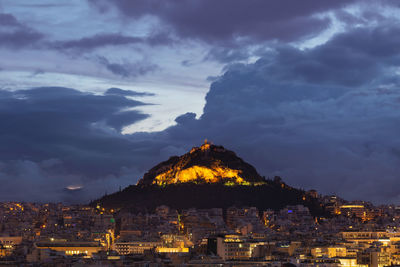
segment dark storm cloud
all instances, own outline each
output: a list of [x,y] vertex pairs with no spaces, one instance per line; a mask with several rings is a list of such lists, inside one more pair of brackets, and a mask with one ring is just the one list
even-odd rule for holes
[[144,119],[149,117],[149,115],[142,114],[138,114],[138,112],[134,110],[135,111],[123,111],[110,115],[106,120],[106,124],[110,126],[119,131],[121,131],[124,126],[131,124],[132,124],[133,119],[135,121]]
[[72,50],[79,52],[82,52],[108,46],[119,46],[133,44],[145,44],[153,46],[154,45],[169,45],[172,41],[167,34],[163,33],[155,33],[149,36],[144,37],[126,36],[121,34],[115,33],[110,33],[108,34],[99,34],[74,40],[60,41],[55,42],[49,45],[54,48],[65,51]]
[[303,51],[289,46],[279,46],[275,51],[270,53],[263,59],[254,66],[259,67],[268,79],[285,80],[289,79],[308,83],[341,86],[359,86],[365,84],[377,82],[382,83],[385,79],[389,80],[396,79],[397,75],[393,75],[393,71],[388,71],[388,66],[397,67],[400,63],[400,59],[399,54],[400,50],[398,45],[400,41],[398,28],[387,26],[372,29],[366,28],[359,28],[347,33],[339,34],[332,40],[321,46]]
[[129,65],[125,64],[111,63],[106,60],[102,60],[101,62],[103,63],[108,70],[114,74],[124,77],[137,76],[135,73],[131,73],[131,69]]
[[[64,162],[58,159],[50,159],[37,162],[29,160],[15,160],[0,162],[0,180],[3,184],[1,190],[0,201],[28,201],[53,202],[82,203],[87,203],[107,193],[117,191],[122,186],[127,186],[132,182],[132,178],[141,175],[136,169],[123,167],[120,169],[118,176],[110,174],[110,175],[99,176],[95,179],[87,180],[83,174],[73,174],[70,170],[66,170],[64,166]],[[81,187],[78,191],[68,190],[69,186]]]
[[9,14],[0,14],[0,25],[5,26],[22,26],[13,15]]
[[[45,155],[47,151],[51,152],[51,147],[47,146],[40,146],[38,143],[42,142],[56,146],[63,144],[57,138],[71,138],[66,143],[70,141],[79,142],[72,146],[80,147],[79,145],[90,146],[90,143],[85,143],[88,138],[87,134],[95,133],[94,129],[101,129],[100,126],[104,127],[103,131],[107,131],[109,127],[118,126],[118,128],[135,122],[146,117],[146,115],[131,111],[125,111],[125,109],[139,106],[144,104],[138,101],[128,99],[124,97],[115,95],[107,95],[101,96],[83,93],[73,89],[52,87],[47,87],[43,88],[37,88],[30,90],[21,90],[11,93],[6,91],[0,98],[1,103],[0,112],[0,116],[2,123],[2,127],[1,131],[4,143],[3,148],[11,147],[9,153],[0,155],[0,159],[10,157],[18,159],[24,149],[20,151],[11,149],[15,144],[4,142],[8,139],[12,140],[20,138],[21,144],[28,145],[33,153],[39,155]],[[125,112],[130,113],[127,117]]]
[[0,46],[2,46],[8,48],[15,48],[30,47],[35,45],[35,43],[43,38],[43,34],[30,30],[17,30],[19,31],[11,32],[12,33],[4,32],[0,32]]
[[[263,176],[281,175],[289,184],[309,189],[315,188],[324,193],[336,193],[348,199],[360,198],[380,202],[399,202],[400,196],[396,189],[400,184],[400,142],[398,136],[400,129],[400,91],[398,69],[400,62],[400,31],[398,25],[387,19],[376,27],[361,26],[335,36],[328,42],[313,48],[303,50],[287,45],[283,41],[294,41],[319,33],[329,25],[329,20],[312,16],[318,13],[333,10],[342,21],[349,24],[366,25],[369,19],[378,20],[379,14],[365,12],[358,17],[338,9],[354,1],[278,1],[213,1],[164,1],[160,0],[138,1],[91,1],[105,13],[111,2],[123,14],[137,18],[152,14],[161,20],[163,34],[155,34],[144,39],[117,34],[100,34],[79,39],[47,44],[50,48],[81,53],[104,47],[144,44],[148,45],[169,44],[170,35],[176,34],[181,39],[201,40],[212,47],[205,58],[227,63],[244,60],[250,56],[246,45],[278,40],[273,46],[258,54],[262,57],[253,64],[229,64],[221,77],[209,77],[212,84],[206,98],[204,113],[199,120],[194,113],[186,113],[176,118],[177,125],[160,132],[123,135],[119,132],[123,127],[149,117],[132,109],[144,104],[131,99],[145,94],[111,87],[104,95],[90,94],[67,88],[39,88],[12,92],[0,90],[0,183],[0,200],[84,201],[133,183],[149,168],[170,156],[184,153],[207,138],[232,150],[256,167]],[[12,15],[2,14],[0,21],[0,46],[13,47],[31,46],[44,39],[43,35],[19,23]],[[94,57],[96,61],[113,73],[121,77],[135,77],[157,70],[157,66],[149,62],[117,62],[105,57]],[[67,185],[82,185],[84,189],[74,192],[64,190]],[[188,59],[182,65],[189,66],[196,60]]]
[[67,3],[52,3],[54,4],[46,3],[34,3],[26,4],[20,3],[16,3],[14,4],[20,7],[35,8],[41,9],[44,8],[52,8],[65,7],[63,8],[71,7],[71,4]]
[[100,56],[98,58],[99,63],[100,63],[105,66],[107,70],[108,70],[114,74],[125,78],[130,77],[135,77],[142,76],[147,74],[158,70],[160,66],[144,61],[140,61],[133,63],[114,63],[110,62],[107,58]]
[[[0,145],[2,149],[0,153],[0,180],[3,185],[0,189],[0,201],[10,200],[87,202],[100,196],[106,192],[113,192],[135,182],[150,167],[164,158],[167,153],[177,150],[167,145],[165,140],[154,140],[153,137],[137,135],[133,139],[123,135],[109,127],[119,128],[124,125],[133,123],[146,117],[148,115],[125,109],[140,106],[141,102],[128,99],[121,95],[134,95],[122,89],[113,88],[105,95],[93,95],[66,88],[39,88],[30,90],[22,90],[14,92],[0,91],[0,120],[2,124],[0,132]],[[69,185],[84,187],[80,190],[74,191],[65,189]]]
[[276,2],[259,0],[251,1],[234,1],[226,0],[216,1],[212,0],[198,1],[191,0],[179,1],[164,1],[160,0],[138,1],[123,0],[121,1],[89,1],[104,13],[112,3],[123,14],[136,18],[148,15],[154,15],[172,27],[180,37],[199,39],[214,43],[229,43],[238,37],[242,37],[260,41],[275,39],[287,41],[291,41],[311,34],[315,34],[326,28],[330,24],[329,20],[316,17],[312,15],[340,8],[355,1],[346,0],[334,1],[321,1],[315,0],[303,2],[288,0]]
[[72,40],[61,42],[54,44],[56,48],[61,49],[72,49],[91,50],[100,47],[112,45],[123,45],[142,42],[144,40],[139,37],[135,37],[125,36],[117,34],[100,34],[93,36],[89,37],[85,37],[77,40]]
[[[52,201],[57,201],[56,195],[61,199],[65,193],[62,189],[66,186],[76,183],[93,185],[93,189],[89,187],[84,190],[85,194],[93,195],[98,193],[95,188],[100,186],[100,179],[105,185],[112,183],[116,189],[120,183],[128,183],[117,178],[122,175],[124,166],[130,166],[135,159],[131,154],[136,145],[118,132],[122,127],[134,123],[149,116],[129,109],[140,106],[145,104],[138,101],[128,99],[120,95],[96,95],[85,93],[72,89],[56,87],[46,87],[27,90],[11,91],[0,91],[0,148],[0,180],[3,185],[7,184],[10,186],[1,186],[0,193],[3,200],[23,195],[24,190],[32,190],[32,200],[43,200],[51,196],[41,196],[39,192],[46,193],[50,189]],[[60,163],[53,166],[41,164],[53,159]],[[15,187],[14,181],[18,181],[19,185]],[[83,194],[81,199],[88,199]]]
[[[400,171],[400,143],[397,136],[400,131],[400,90],[397,72],[400,42],[397,26],[372,28],[357,28],[352,31],[337,35],[329,42],[311,49],[302,50],[285,45],[277,46],[253,64],[231,64],[225,73],[213,82],[207,95],[204,113],[199,120],[194,113],[188,113],[176,118],[177,125],[156,133],[139,133],[122,136],[117,130],[146,116],[128,109],[142,104],[124,97],[132,94],[121,89],[110,89],[102,97],[63,88],[46,88],[14,92],[0,91],[1,148],[0,161],[4,163],[0,169],[0,180],[15,177],[21,181],[29,174],[47,185],[51,176],[57,174],[62,182],[53,184],[47,188],[63,188],[68,184],[83,184],[87,195],[103,194],[106,185],[115,190],[119,184],[135,183],[144,171],[170,156],[183,153],[206,138],[233,150],[257,168],[262,175],[268,176],[281,175],[289,184],[307,189],[315,188],[324,193],[336,193],[348,199],[360,198],[380,202],[394,202],[400,200],[400,196],[394,188],[400,186],[398,175]],[[53,194],[68,200],[69,193],[61,189]],[[83,195],[73,196],[77,199],[87,199]],[[34,198],[41,199],[37,193]]]
[[22,24],[11,14],[0,14],[0,47],[4,47],[13,49],[17,49],[25,47],[34,47],[37,43],[39,41],[43,39],[44,35],[27,26]]
[[175,122],[177,122],[179,124],[183,125],[187,123],[193,122],[195,120],[196,116],[196,114],[191,112],[178,116],[175,120]]
[[224,63],[230,63],[232,62],[245,60],[249,58],[250,56],[250,52],[246,49],[231,48],[217,47],[212,47],[204,59],[205,60],[215,60]]
[[112,95],[129,96],[153,96],[156,94],[152,93],[142,92],[138,92],[130,90],[125,90],[118,88],[110,88],[104,93],[107,95]]
[[400,194],[395,190],[400,184],[398,177],[400,170],[400,143],[397,136],[400,131],[400,85],[397,72],[400,42],[397,25],[373,28],[360,28],[335,36],[331,41],[312,49],[302,50],[283,45],[266,54],[254,64],[236,64],[229,67],[225,74],[212,83],[202,117],[198,121],[191,112],[176,118],[177,125],[159,134],[158,140],[168,140],[168,151],[187,149],[207,138],[234,150],[246,160],[255,165],[261,174],[267,176],[281,175],[290,184],[308,189],[315,188],[324,193],[336,193],[348,199],[365,199],[377,202],[396,202],[400,200]]

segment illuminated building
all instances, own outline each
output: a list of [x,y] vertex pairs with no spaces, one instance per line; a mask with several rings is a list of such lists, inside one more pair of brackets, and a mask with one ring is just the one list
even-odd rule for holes
[[236,259],[242,260],[243,259],[249,259],[251,256],[250,244],[248,243],[236,236],[227,236],[223,238],[218,236],[217,240],[217,253],[223,260]]
[[189,248],[185,247],[157,247],[156,250],[157,253],[187,253],[189,252]]
[[225,235],[225,237],[217,237],[217,255],[224,260],[245,260],[249,259],[253,257],[253,252],[257,246],[264,245],[267,243],[263,242],[252,242],[245,239],[237,235]]
[[114,244],[114,248],[120,255],[137,254],[144,254],[146,250],[147,251],[154,250],[158,247],[162,247],[162,241],[156,240],[158,241],[137,241],[121,242],[117,242]]
[[356,258],[346,257],[342,257],[340,258],[341,257],[337,258],[339,261],[342,267],[359,267],[358,263],[357,265],[357,260]]
[[22,237],[20,236],[3,236],[1,237],[0,238],[0,244],[2,244],[5,248],[10,249],[14,248],[14,247],[22,242]]
[[342,214],[347,216],[350,217],[354,216],[363,220],[363,221],[367,221],[371,220],[377,216],[379,215],[379,211],[372,210],[366,207],[362,204],[345,204],[347,205],[342,205],[340,206],[340,210],[339,212],[335,211],[335,214]]
[[366,265],[370,267],[381,267],[390,265],[390,254],[387,252],[380,249],[375,248],[373,249],[369,249],[365,251],[357,253],[357,264],[362,265]]
[[359,218],[363,218],[366,214],[366,210],[364,206],[365,205],[358,205],[354,204],[350,205],[350,204],[348,205],[344,205],[340,206],[340,209],[341,213],[349,217],[353,216],[353,215]]
[[328,247],[320,247],[312,248],[311,251],[311,255],[315,258],[327,258],[342,257],[346,257],[347,255],[347,251],[346,247],[340,246],[330,246]]
[[341,265],[340,261],[337,259],[307,259],[305,260],[301,260],[300,262],[300,266],[303,267],[340,267]]
[[93,253],[97,253],[106,249],[97,242],[80,242],[58,241],[49,241],[47,242],[40,242],[36,243],[36,248],[41,249],[48,249],[60,252],[62,252],[66,255],[75,255],[84,254],[91,257]]
[[371,243],[375,241],[377,241],[387,243],[390,241],[390,237],[394,238],[396,237],[400,237],[400,233],[391,233],[380,231],[382,232],[372,231],[351,231],[347,232],[341,232],[343,239],[357,243]]
[[0,258],[3,257],[8,256],[10,254],[8,249],[7,249],[2,245],[0,243]]
[[274,217],[276,217],[275,214],[276,213],[272,210],[270,209],[268,210],[263,212],[263,217],[262,217],[264,224],[266,227],[270,227],[271,225],[271,221],[275,219]]

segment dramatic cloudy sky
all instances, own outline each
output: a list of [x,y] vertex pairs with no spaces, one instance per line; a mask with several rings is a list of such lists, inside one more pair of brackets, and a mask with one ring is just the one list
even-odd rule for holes
[[206,138],[237,152],[239,156],[255,166],[262,175],[269,177],[280,175],[288,184],[306,189],[315,189],[324,194],[335,193],[347,199],[363,199],[379,203],[400,203],[400,22],[400,6],[397,1],[349,0],[322,1],[209,0],[0,0],[0,201],[12,200],[84,202],[135,183],[150,167],[172,155],[180,155]]

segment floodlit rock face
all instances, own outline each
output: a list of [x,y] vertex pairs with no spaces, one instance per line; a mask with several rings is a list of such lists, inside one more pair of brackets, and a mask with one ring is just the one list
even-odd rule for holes
[[254,167],[244,161],[233,152],[228,150],[221,146],[217,146],[205,141],[205,143],[199,147],[192,148],[190,152],[178,157],[179,156],[172,157],[168,160],[159,164],[147,172],[139,182],[140,185],[149,185],[153,184],[162,185],[189,183],[203,184],[212,183],[222,183],[226,185],[244,185],[261,184],[265,183],[265,179],[258,174]]
[[137,185],[131,185],[121,191],[116,192],[110,195],[106,195],[99,199],[92,202],[91,206],[100,205],[109,209],[125,210],[145,213],[154,210],[161,204],[179,210],[193,208],[205,209],[216,208],[226,209],[233,206],[240,207],[257,207],[260,211],[270,209],[279,210],[288,205],[296,205],[300,204],[308,207],[313,214],[325,214],[319,201],[315,198],[307,197],[304,191],[288,186],[278,176],[271,180],[266,180],[258,174],[254,167],[244,161],[233,152],[225,149],[226,148],[206,142],[199,147],[195,147],[189,152],[181,156],[172,157],[168,160],[159,164],[147,172]]

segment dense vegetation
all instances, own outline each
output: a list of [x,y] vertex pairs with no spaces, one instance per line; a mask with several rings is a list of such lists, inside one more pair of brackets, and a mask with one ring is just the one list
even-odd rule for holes
[[186,183],[169,185],[162,187],[155,185],[132,185],[119,192],[105,196],[98,200],[91,203],[93,205],[99,204],[103,207],[110,209],[126,209],[140,211],[153,211],[157,206],[164,205],[180,210],[191,208],[227,208],[231,206],[252,206],[256,207],[261,211],[269,209],[279,210],[288,205],[292,205],[301,204],[308,207],[313,215],[319,215],[324,213],[317,199],[311,198],[302,190],[296,189],[286,185],[279,178],[272,181],[266,179],[266,184],[257,186],[243,186],[241,185],[229,186],[219,183],[205,184],[198,184]]
[[137,185],[132,185],[119,192],[105,196],[98,200],[91,203],[93,205],[100,205],[105,208],[112,209],[124,209],[142,211],[152,211],[158,206],[165,205],[179,210],[191,208],[221,208],[225,209],[232,206],[243,207],[256,207],[261,211],[269,209],[279,210],[289,205],[301,204],[308,207],[314,215],[322,214],[323,210],[317,200],[309,196],[302,190],[296,189],[286,185],[278,176],[273,180],[268,180],[258,174],[255,168],[240,158],[232,151],[228,150],[221,146],[214,145],[206,141],[199,147],[193,147],[191,151],[181,156],[176,156],[155,166],[147,172]]

